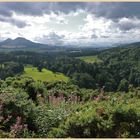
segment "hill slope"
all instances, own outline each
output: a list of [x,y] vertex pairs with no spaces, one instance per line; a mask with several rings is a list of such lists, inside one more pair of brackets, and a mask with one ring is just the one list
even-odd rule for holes
[[43,72],[40,72],[36,69],[38,68],[32,67],[25,67],[24,69],[25,73],[24,74],[25,76],[29,76],[33,78],[34,80],[38,80],[50,82],[57,81],[63,81],[67,82],[68,81],[68,77],[67,77],[64,75],[60,73],[54,73],[51,71],[44,68],[42,71]]
[[117,47],[105,50],[102,51],[99,56],[101,58],[105,61],[108,61],[109,63],[109,60],[114,59],[120,61],[128,61],[130,60],[135,62],[140,61],[140,54],[139,56],[140,52],[140,43],[135,43],[131,44],[125,45],[125,47],[121,46],[123,47]]
[[5,48],[9,49],[18,48],[32,48],[43,47],[47,47],[47,45],[42,44],[33,42],[24,38],[19,37],[13,40],[12,39],[8,39],[2,42],[0,42],[0,48]]

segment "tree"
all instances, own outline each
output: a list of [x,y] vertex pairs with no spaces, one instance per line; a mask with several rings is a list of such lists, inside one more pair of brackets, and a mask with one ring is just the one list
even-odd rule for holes
[[33,110],[35,106],[32,101],[27,98],[29,98],[28,94],[20,89],[20,90],[15,89],[11,87],[6,87],[8,88],[2,88],[2,91],[0,91],[0,101],[1,99],[0,106],[0,118],[1,116],[0,125],[1,129],[0,136],[1,137],[1,131],[2,133],[6,133],[9,135],[5,136],[2,136],[3,137],[23,137],[23,134],[25,137],[25,131],[29,132],[28,131],[28,126],[29,122],[32,126],[32,121],[31,117]]
[[91,75],[90,75],[87,73],[75,73],[72,78],[72,81],[75,85],[76,83],[79,87],[90,88],[95,88],[95,82]]
[[129,92],[128,91],[129,83],[126,79],[122,79],[120,82],[119,87],[118,85],[118,90],[121,91]]
[[43,66],[41,65],[40,64],[37,68],[39,72],[42,72]]

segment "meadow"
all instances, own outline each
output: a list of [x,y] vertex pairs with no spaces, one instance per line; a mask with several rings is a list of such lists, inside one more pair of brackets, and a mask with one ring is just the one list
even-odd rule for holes
[[31,76],[34,80],[38,80],[50,82],[57,81],[63,81],[67,82],[69,78],[64,75],[65,74],[59,73],[55,73],[51,71],[44,68],[43,68],[41,72],[38,71],[36,67],[26,66],[24,69],[24,75],[27,76]]
[[88,63],[99,63],[103,61],[101,60],[96,56],[83,56],[81,57],[76,57],[79,59]]

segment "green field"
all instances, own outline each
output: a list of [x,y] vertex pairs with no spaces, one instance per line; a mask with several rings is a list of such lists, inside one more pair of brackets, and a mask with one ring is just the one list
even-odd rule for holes
[[34,80],[38,80],[50,82],[55,81],[63,81],[67,82],[69,78],[64,75],[65,74],[58,73],[54,73],[51,71],[44,68],[42,71],[43,72],[40,72],[36,69],[38,68],[32,67],[27,66],[27,67],[24,68],[24,73],[25,71],[24,75],[27,76],[31,76]]
[[94,62],[99,63],[103,61],[101,60],[96,56],[84,56],[80,57],[76,57],[79,59],[84,61],[88,63],[96,63]]

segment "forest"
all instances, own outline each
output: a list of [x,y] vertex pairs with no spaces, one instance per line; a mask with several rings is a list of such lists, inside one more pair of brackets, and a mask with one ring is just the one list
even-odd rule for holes
[[[140,57],[140,46],[126,46],[124,47],[117,47],[113,48],[96,50],[91,48],[84,49],[80,51],[72,51],[70,48],[63,52],[42,52],[24,51],[0,52],[0,137],[3,138],[76,138],[136,138],[140,137]],[[32,73],[36,67],[36,74],[40,74],[47,70],[51,71],[56,80],[47,80],[47,73],[43,80],[30,76],[25,73],[28,66],[30,66]],[[60,74],[63,75],[62,79],[56,77]],[[64,75],[67,80],[63,80]],[[86,61],[83,60],[85,56]],[[88,62],[87,59],[91,59]]]

